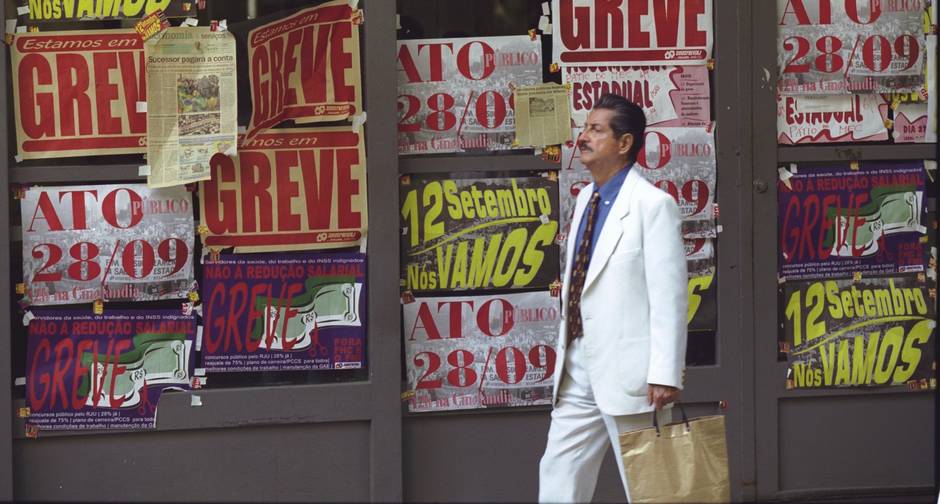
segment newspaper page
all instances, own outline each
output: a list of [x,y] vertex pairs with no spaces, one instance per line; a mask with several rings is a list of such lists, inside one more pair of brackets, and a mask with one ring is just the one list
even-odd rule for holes
[[148,162],[151,168],[147,183],[151,187],[164,187],[184,184],[210,178],[209,159],[216,153],[235,154],[237,135],[237,79],[235,59],[235,38],[227,31],[213,31],[208,27],[180,27],[167,29],[163,36],[152,39],[145,44],[146,68],[148,87],[147,112],[148,116]]
[[552,83],[514,88],[513,94],[516,110],[516,145],[521,146],[540,146],[560,144],[571,141],[570,116],[567,91],[565,87]]

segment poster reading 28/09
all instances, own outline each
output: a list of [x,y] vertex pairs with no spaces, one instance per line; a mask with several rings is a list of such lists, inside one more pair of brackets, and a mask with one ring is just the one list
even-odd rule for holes
[[417,291],[536,287],[548,287],[557,277],[559,248],[555,241],[558,230],[558,184],[544,177],[452,179],[447,175],[403,176],[400,181],[402,286],[406,290]]
[[194,244],[194,229],[191,194],[182,187],[151,189],[142,184],[35,187],[28,190],[21,202],[23,238],[23,270],[27,299],[33,305],[88,303],[99,299],[105,301],[139,301],[181,298],[187,295],[193,280],[192,252]]
[[409,393],[409,411],[429,411],[550,404],[552,395],[552,377],[556,355],[553,347],[560,317],[557,297],[552,297],[548,291],[487,296],[457,297],[419,297],[403,306],[406,358]]
[[400,154],[415,154],[511,149],[515,133],[515,112],[513,88],[542,83],[541,43],[526,36],[505,36],[501,37],[407,40],[398,41],[398,149]]
[[365,254],[355,253],[296,253],[289,256],[282,254],[221,255],[218,260],[204,263],[204,336],[202,349],[206,372],[244,372],[360,368],[364,364],[366,324]]
[[888,1],[826,0],[777,0],[777,49],[780,78],[777,90],[785,94],[828,94],[917,92],[924,82],[923,70],[926,52],[926,40],[923,33],[925,2],[921,0]]

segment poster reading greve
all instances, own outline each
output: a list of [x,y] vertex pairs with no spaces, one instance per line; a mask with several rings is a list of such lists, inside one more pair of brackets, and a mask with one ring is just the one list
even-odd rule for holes
[[218,248],[234,247],[237,252],[331,248],[356,245],[363,237],[367,224],[366,169],[363,136],[346,128],[317,128],[310,129],[270,130],[249,139],[242,138],[237,158],[217,154],[210,161],[211,179],[200,183],[200,222],[208,228],[202,239],[205,247]]
[[583,65],[640,65],[705,64],[711,56],[713,41],[713,11],[712,0],[619,0],[590,2],[578,0],[552,0],[552,12],[555,25],[552,32],[553,62],[562,66]]
[[794,388],[857,387],[907,385],[917,389],[928,387],[934,375],[934,332],[936,326],[935,299],[929,295],[929,288],[935,288],[935,282],[928,283],[917,280],[917,274],[891,277],[836,280],[787,282],[783,288],[786,318],[784,325],[785,341],[789,344],[788,373]]
[[206,372],[247,372],[359,368],[365,363],[366,308],[365,255],[357,253],[296,253],[288,256],[283,254],[221,255],[218,260],[208,261],[203,265],[204,319],[205,326],[202,353]]
[[537,287],[548,287],[558,276],[559,249],[555,241],[558,232],[557,183],[543,177],[452,179],[447,175],[403,176],[400,184],[402,285],[405,290],[418,291]]
[[708,70],[704,65],[691,66],[674,66],[608,67],[601,66],[567,67],[562,70],[563,83],[572,85],[570,95],[572,116],[579,127],[602,94],[610,93],[622,96],[643,109],[647,119],[647,126],[682,126],[705,125],[710,122],[710,96]]
[[134,30],[98,30],[91,31],[17,33],[11,48],[13,79],[13,97],[18,154],[24,159],[48,158],[105,154],[145,153],[147,125],[145,112],[138,111],[136,102],[147,101],[143,41]]
[[249,138],[261,131],[275,126],[280,122],[291,119],[298,123],[342,120],[362,112],[358,15],[362,13],[354,11],[347,0],[335,0],[311,8],[302,10],[293,15],[262,26],[250,31],[248,41],[252,103],[252,113],[247,131]]
[[552,395],[552,377],[556,356],[554,348],[560,320],[559,300],[547,291],[487,296],[459,297],[419,297],[403,306],[407,373],[409,390],[415,393],[408,399],[409,411],[432,411],[550,404]]
[[189,390],[194,368],[195,317],[181,315],[178,310],[108,310],[106,314],[95,315],[82,311],[44,308],[34,311],[35,317],[30,323],[27,350],[27,401],[30,411],[26,424],[38,426],[41,430],[146,429],[155,427],[156,408],[162,392],[168,388]]
[[398,78],[399,154],[413,154],[511,149],[516,127],[513,88],[542,84],[541,41],[524,36],[496,37],[408,40],[398,41],[397,71]]
[[796,173],[784,173],[778,185],[779,275],[788,280],[822,278],[853,277],[856,272],[864,276],[924,271],[926,263],[926,204],[925,191],[926,175],[923,162],[862,162],[856,171],[846,164],[799,164]]
[[100,299],[106,301],[138,301],[185,298],[193,282],[192,252],[194,245],[194,227],[191,195],[184,187],[149,189],[143,184],[36,187],[27,190],[21,202],[23,245],[23,271],[27,301],[32,305],[88,303]]

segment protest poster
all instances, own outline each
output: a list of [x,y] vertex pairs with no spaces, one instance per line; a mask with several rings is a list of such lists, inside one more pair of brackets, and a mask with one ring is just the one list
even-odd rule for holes
[[130,430],[154,428],[158,403],[162,393],[168,389],[189,390],[194,372],[194,345],[196,322],[194,317],[182,315],[179,310],[111,310],[99,315],[73,309],[41,309],[36,311],[28,329],[26,391],[29,414],[25,422],[42,430]]
[[206,226],[202,235],[203,246],[216,249],[235,247],[235,252],[250,252],[330,248],[356,245],[362,240],[367,226],[366,170],[363,136],[347,128],[311,128],[269,130],[249,139],[242,138],[237,157],[216,154],[210,161],[210,180],[200,182],[200,223]]
[[555,23],[552,31],[553,61],[561,66],[598,65],[609,66],[626,65],[704,65],[711,56],[713,43],[713,6],[711,0],[678,0],[667,2],[656,0],[589,2],[577,0],[553,0],[551,5]]
[[783,329],[788,368],[788,388],[867,387],[905,385],[915,389],[925,388],[934,380],[934,329],[936,325],[935,298],[935,282],[927,283],[917,279],[916,274],[891,277],[788,282],[782,288],[785,317]]
[[117,19],[132,19],[141,18],[156,11],[161,11],[168,17],[184,17],[189,16],[196,17],[199,2],[195,1],[169,0],[15,0],[18,8],[28,7],[27,24],[33,25],[54,22],[95,21]]
[[516,120],[514,145],[534,147],[561,144],[572,140],[570,127],[571,121],[568,104],[568,93],[565,87],[552,83],[517,87],[513,89],[513,96],[516,106]]
[[[644,137],[644,145],[631,169],[635,169],[647,180],[671,195],[678,205],[684,222],[683,234],[689,237],[714,237],[714,213],[716,182],[716,156],[714,136],[714,122],[704,126],[684,127],[648,127]],[[583,128],[574,128],[571,135],[576,141],[562,146],[561,192],[566,198],[576,184],[591,180],[587,169],[580,161],[580,152],[575,143]],[[574,172],[582,175],[568,174],[564,172]]]
[[400,182],[401,220],[401,280],[403,289],[413,291],[540,287],[547,287],[558,278],[559,249],[555,241],[558,230],[558,183],[543,177],[455,179],[448,175],[413,175],[402,177]]
[[203,264],[204,319],[205,325],[202,352],[206,372],[251,372],[361,368],[365,363],[366,312],[365,255],[358,253],[295,253],[288,256],[283,254],[222,255],[217,259]]
[[827,164],[801,163],[795,172],[782,167],[778,190],[779,276],[787,280],[882,275],[909,272],[924,271],[926,262],[926,201],[925,194],[926,174],[923,161],[892,161],[888,162],[861,162],[857,170],[846,164]]
[[403,306],[403,319],[409,412],[417,412],[524,406],[551,404],[552,380],[556,356],[554,347],[560,322],[559,299],[545,291],[485,296],[449,297],[419,297]]
[[229,31],[213,30],[209,27],[171,27],[145,43],[147,81],[149,92],[147,102],[147,160],[149,164],[148,186],[153,187],[166,187],[209,179],[209,160],[216,152],[234,155],[237,141],[237,75],[235,69],[235,38]]
[[563,83],[571,85],[570,104],[573,119],[578,126],[582,126],[587,115],[601,95],[609,93],[623,96],[643,109],[647,119],[647,126],[700,126],[710,123],[710,94],[708,68],[702,65],[690,66],[600,67],[566,67],[561,70]]
[[137,109],[137,103],[147,100],[143,43],[134,30],[90,30],[84,31],[17,33],[11,46],[14,116],[18,154],[23,159],[34,159],[109,154],[129,154],[146,152],[147,114]]
[[248,50],[252,111],[247,133],[249,138],[266,129],[274,127],[283,121],[292,119],[297,123],[318,122],[342,120],[362,112],[359,35],[359,24],[362,19],[361,11],[354,10],[347,0],[334,0],[298,12],[288,17],[267,24],[250,31],[248,38]]
[[888,117],[888,106],[878,94],[854,95],[810,96],[786,96],[777,94],[777,120],[778,144],[786,145],[819,143],[884,141],[888,139],[888,133],[885,121]]
[[835,94],[909,92],[916,92],[924,83],[923,69],[926,52],[923,24],[926,5],[924,0],[885,1],[829,0],[777,0],[777,49],[779,74],[778,92],[788,95],[804,94],[827,95]]
[[143,184],[34,187],[27,190],[21,203],[23,246],[23,274],[26,290],[26,300],[32,305],[88,303],[99,299],[105,301],[142,301],[181,298],[186,297],[193,281],[192,251],[194,246],[194,229],[191,194],[183,188],[149,189]]
[[524,36],[515,36],[406,40],[398,41],[397,71],[398,79],[398,154],[415,154],[503,150],[512,148],[516,125],[515,108],[512,92],[513,87],[542,84],[541,41]]

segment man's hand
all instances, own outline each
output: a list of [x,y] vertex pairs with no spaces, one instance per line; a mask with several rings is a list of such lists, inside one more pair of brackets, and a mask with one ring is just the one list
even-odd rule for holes
[[649,384],[648,389],[648,400],[650,405],[654,405],[656,411],[660,410],[666,405],[679,399],[680,390],[678,388],[669,386],[653,384]]

